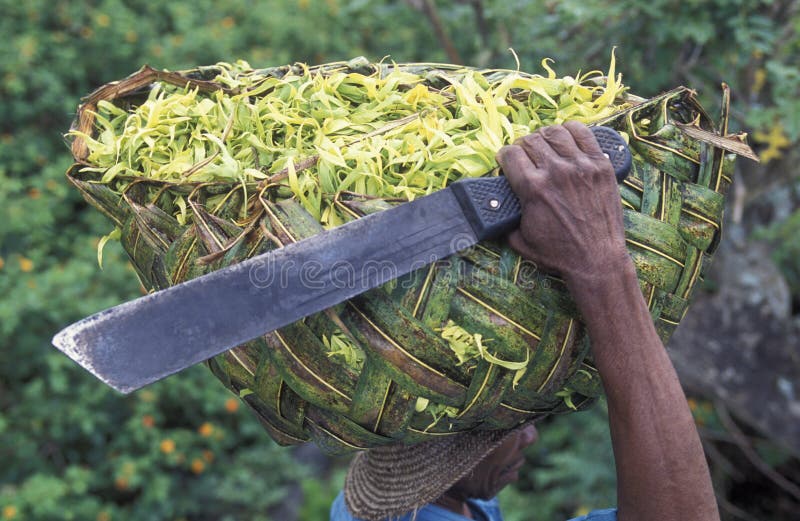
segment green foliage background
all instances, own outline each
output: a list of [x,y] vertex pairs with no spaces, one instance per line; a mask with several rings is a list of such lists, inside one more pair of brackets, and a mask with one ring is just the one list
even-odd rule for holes
[[[109,245],[101,271],[94,256],[98,238],[112,229],[100,214],[88,208],[63,178],[71,159],[63,138],[81,97],[107,81],[122,78],[145,64],[173,70],[241,58],[258,67],[301,61],[316,63],[364,56],[405,61],[457,61],[479,66],[516,67],[508,47],[514,47],[523,69],[537,73],[542,57],[553,57],[560,75],[606,67],[612,47],[617,46],[618,68],[635,93],[646,96],[683,83],[697,89],[708,107],[715,107],[720,81],[730,82],[734,93],[734,128],[752,131],[766,165],[752,177],[774,175],[796,191],[796,146],[800,137],[800,18],[797,1],[729,0],[688,1],[506,0],[435,1],[445,38],[438,36],[417,1],[341,0],[253,1],[175,0],[165,3],[140,0],[0,0],[0,115],[0,519],[62,520],[267,519],[300,482],[301,520],[325,519],[329,502],[340,486],[342,461],[335,461],[331,478],[294,463],[291,450],[279,448],[203,368],[194,368],[131,396],[119,397],[82,371],[48,344],[53,333],[73,320],[139,295],[139,286],[119,247]],[[549,422],[530,455],[535,464],[517,487],[504,492],[508,519],[565,518],[589,506],[603,507],[614,501],[614,473],[602,406],[594,411]],[[777,241],[776,254],[798,292],[796,247],[790,239],[800,226],[797,213],[764,224],[767,236]]]

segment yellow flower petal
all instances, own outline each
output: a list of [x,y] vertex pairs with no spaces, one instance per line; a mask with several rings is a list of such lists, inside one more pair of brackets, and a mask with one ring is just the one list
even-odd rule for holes
[[168,439],[163,440],[160,444],[160,450],[165,454],[169,454],[175,451],[175,443],[172,439]]
[[26,272],[30,272],[32,271],[34,267],[34,263],[29,259],[24,257],[20,257],[19,260],[19,264],[21,271]]

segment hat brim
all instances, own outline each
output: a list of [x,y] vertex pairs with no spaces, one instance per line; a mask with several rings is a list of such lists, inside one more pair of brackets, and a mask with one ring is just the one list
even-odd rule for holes
[[452,486],[471,471],[492,451],[520,427],[511,430],[475,431],[446,436],[442,438],[413,445],[398,444],[379,447],[359,453],[354,457],[345,479],[344,494],[347,507],[351,514],[366,521],[381,521],[414,511],[439,498]]

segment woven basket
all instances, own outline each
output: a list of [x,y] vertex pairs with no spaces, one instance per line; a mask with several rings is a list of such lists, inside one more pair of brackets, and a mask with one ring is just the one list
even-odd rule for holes
[[[280,444],[295,444],[312,440],[329,452],[343,452],[402,441],[412,443],[472,429],[509,428],[529,418],[583,408],[602,393],[600,379],[590,357],[588,337],[564,285],[558,278],[526,269],[520,257],[502,242],[485,242],[457,257],[455,262],[433,264],[408,275],[401,284],[375,289],[347,302],[235,348],[206,362],[215,375],[250,406],[271,436]],[[620,188],[628,248],[637,268],[641,287],[662,340],[667,340],[685,313],[691,295],[719,241],[724,194],[731,181],[736,140],[726,137],[728,95],[725,89],[721,120],[715,123],[699,105],[690,89],[678,88],[648,100],[628,95],[633,106],[600,123],[628,133],[634,160],[632,173]],[[321,226],[296,201],[251,201],[251,214],[243,221],[237,213],[245,196],[239,183],[172,184],[145,179],[132,183],[122,197],[100,181],[102,174],[80,172],[87,156],[86,144],[79,137],[71,144],[76,163],[66,174],[90,204],[108,216],[121,230],[121,240],[145,288],[158,290],[320,232]],[[224,88],[212,80],[218,71],[210,66],[176,74],[145,68],[126,79],[103,86],[83,100],[74,127],[91,135],[94,128],[93,111],[101,99],[123,107],[137,104],[155,81],[194,86],[205,92]],[[530,360],[527,371],[515,387],[512,372],[482,359],[476,366],[461,365],[437,330],[449,319],[494,341],[493,347],[504,360]],[[350,331],[367,355],[360,374],[326,354],[321,337],[343,327]],[[368,75],[398,67],[419,73],[457,74],[461,67],[425,64],[388,65],[351,62],[312,67],[310,72],[350,71]],[[181,192],[191,203],[191,223],[180,225],[161,195]],[[338,202],[352,214],[362,215],[389,207],[389,202],[349,196]],[[459,414],[432,422],[430,414],[415,409],[418,397],[456,408]],[[211,211],[202,205],[206,197],[226,193],[225,203]],[[294,69],[287,67],[260,70],[259,74],[281,76]],[[487,78],[503,77],[509,71],[485,71]],[[261,197],[251,188],[248,198]]]

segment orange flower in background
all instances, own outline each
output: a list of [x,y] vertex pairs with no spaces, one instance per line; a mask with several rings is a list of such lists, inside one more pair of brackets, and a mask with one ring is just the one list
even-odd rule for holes
[[198,429],[199,434],[204,437],[209,437],[214,432],[214,428],[212,424],[208,422],[204,422]]
[[237,411],[239,407],[239,401],[233,398],[228,398],[225,402],[224,406],[225,406],[226,411],[230,412],[228,413],[233,413]]
[[28,194],[29,198],[34,199],[34,200],[39,199],[41,195],[41,191],[37,188],[30,188],[28,192]]
[[160,450],[165,454],[169,454],[175,451],[175,442],[169,438],[164,440],[160,443]]
[[209,463],[213,462],[214,458],[214,455],[212,451],[208,450],[204,450],[202,454],[205,461]]
[[199,474],[203,472],[205,468],[205,464],[201,459],[197,458],[196,458],[192,460],[191,467],[192,472],[196,474]]
[[111,517],[109,513],[105,511],[102,511],[98,513],[96,517],[96,521],[111,521]]
[[127,490],[129,486],[129,482],[128,482],[127,478],[126,478],[122,476],[118,476],[115,480],[114,484],[116,489],[122,491]]
[[222,19],[220,23],[222,27],[226,29],[230,29],[235,26],[235,20],[232,16],[227,16]]
[[0,269],[2,269],[3,268],[5,263],[3,258],[1,256],[0,259]]
[[25,257],[20,256],[19,259],[19,264],[21,271],[25,272],[29,272],[33,270],[34,266],[33,261]]
[[142,423],[145,428],[152,428],[155,424],[153,416],[149,415],[144,415],[142,418]]
[[12,505],[8,505],[4,507],[3,508],[2,512],[3,516],[3,519],[8,519],[8,520],[16,518],[18,511],[16,507]]

